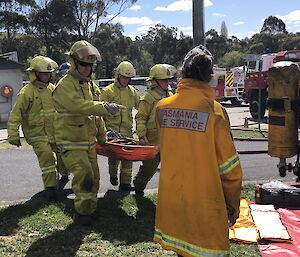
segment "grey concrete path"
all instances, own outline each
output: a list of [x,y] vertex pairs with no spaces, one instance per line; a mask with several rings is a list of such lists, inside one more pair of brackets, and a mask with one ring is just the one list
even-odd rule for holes
[[[12,204],[29,198],[43,190],[43,186],[40,172],[35,154],[31,149],[16,149],[7,150],[0,150],[0,204]],[[282,180],[292,182],[296,179],[290,173],[284,179],[279,177],[276,166],[279,159],[269,157],[267,154],[257,154],[255,155],[240,155],[240,157],[244,173],[244,182],[266,181],[283,179]],[[119,189],[109,184],[107,157],[98,156],[98,160],[101,176],[101,183],[99,193],[102,194],[111,189],[115,190]],[[239,126],[243,124],[245,117],[251,117],[247,106],[237,107],[226,107],[229,114],[232,126]],[[238,150],[267,150],[267,142],[258,142],[236,141],[235,143]],[[158,171],[146,188],[151,192],[157,190],[159,174]],[[7,130],[2,128],[0,131],[0,143],[7,138]],[[134,162],[133,169],[133,174],[137,174],[140,162]],[[66,186],[67,190],[71,188],[70,181]],[[258,126],[255,124],[251,124],[252,127]],[[263,124],[264,128],[266,128],[266,124]]]

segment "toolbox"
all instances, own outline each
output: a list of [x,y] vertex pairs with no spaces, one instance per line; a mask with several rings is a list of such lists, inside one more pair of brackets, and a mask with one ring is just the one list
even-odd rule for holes
[[300,207],[300,184],[298,183],[296,184],[288,184],[285,186],[263,186],[266,184],[260,184],[256,186],[255,193],[255,202],[259,204],[271,204],[277,207],[293,207],[297,208]]

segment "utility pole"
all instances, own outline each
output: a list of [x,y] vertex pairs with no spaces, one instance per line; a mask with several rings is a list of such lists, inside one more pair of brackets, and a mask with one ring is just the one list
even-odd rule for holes
[[204,25],[204,0],[193,0],[193,45],[196,46],[200,44],[205,45]]

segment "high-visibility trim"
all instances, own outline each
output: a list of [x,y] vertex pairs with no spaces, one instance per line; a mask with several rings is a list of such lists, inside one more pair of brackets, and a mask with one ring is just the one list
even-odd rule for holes
[[33,112],[24,114],[24,116],[30,117],[35,116],[39,117],[48,116],[52,116],[56,114],[56,111],[54,109],[51,109],[47,110],[42,110],[39,112]]
[[92,192],[88,193],[76,193],[76,196],[77,200],[89,200],[95,197],[96,194]]
[[42,110],[40,114],[42,116],[53,116],[57,113],[56,112],[54,109],[51,109],[47,110]]
[[221,175],[227,174],[228,173],[234,168],[241,163],[240,162],[240,161],[237,153],[236,153],[225,162],[221,165],[219,167],[219,171]]
[[40,170],[42,170],[42,174],[44,175],[54,172],[56,172],[56,166],[54,165],[50,165],[52,166],[45,167]]
[[72,116],[77,117],[82,116],[82,114],[78,114],[68,113],[61,113],[57,112],[56,115],[59,116]]
[[160,230],[156,228],[155,227],[155,231],[154,238],[155,240],[155,238],[162,241],[162,243],[166,245],[174,248],[179,249],[193,256],[198,257],[229,257],[229,251],[223,250],[216,250],[203,248],[189,243],[175,238],[165,234]]
[[35,137],[32,137],[28,139],[28,142],[29,144],[37,142],[49,142],[48,136],[39,136]]
[[7,126],[8,128],[12,128],[19,129],[17,128],[21,125],[19,123],[15,123],[9,122],[11,123],[7,123]]
[[55,143],[64,149],[71,150],[87,150],[94,146],[94,143],[90,145],[88,141],[77,142],[63,141],[58,141]]

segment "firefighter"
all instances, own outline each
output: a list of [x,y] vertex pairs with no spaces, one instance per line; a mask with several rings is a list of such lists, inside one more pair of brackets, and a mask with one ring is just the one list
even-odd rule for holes
[[[133,119],[132,112],[133,108],[138,109],[139,101],[139,96],[135,88],[129,84],[132,78],[136,75],[136,71],[131,63],[127,61],[122,61],[118,66],[116,70],[114,83],[111,84],[105,87],[101,93],[100,98],[103,101],[120,104],[126,107],[121,110],[122,111],[113,115],[109,115],[104,117],[105,123],[108,131],[113,131],[120,134],[124,137],[132,137],[133,134],[132,129],[133,123]],[[120,183],[119,190],[130,191],[134,189],[131,187],[132,173],[132,161],[109,158],[108,160],[110,179],[111,184],[115,186],[119,185],[118,174],[119,164],[120,166]]]
[[55,189],[58,182],[58,175],[56,165],[56,156],[55,152],[56,148],[54,138],[53,122],[55,111],[53,104],[51,93],[53,91],[54,85],[50,83],[51,78],[51,74],[57,67],[57,63],[48,57],[41,56],[37,56],[30,61],[30,66],[28,69],[30,83],[23,87],[19,93],[14,106],[10,114],[8,122],[8,140],[11,145],[21,146],[19,134],[19,126],[21,125],[26,140],[32,147],[38,159],[39,165],[42,172],[42,177],[46,193],[46,197],[50,200],[56,200]]
[[69,70],[71,65],[67,62],[63,63],[59,66],[59,67],[56,73],[56,83],[64,76],[68,73]]
[[[135,118],[136,120],[137,131],[136,132],[139,138],[139,143],[143,145],[147,145],[151,144],[159,145],[159,137],[157,131],[155,119],[155,115],[156,105],[158,101],[173,94],[169,90],[169,79],[172,79],[174,75],[170,69],[171,65],[163,64],[156,64],[151,68],[148,79],[147,79],[150,83],[150,89],[141,101]],[[158,154],[156,158],[144,161],[140,167],[139,171],[136,176],[133,183],[135,187],[135,193],[138,195],[143,196],[147,184],[151,179],[155,173],[158,166],[160,162],[160,155]]]
[[239,215],[239,205],[242,177],[242,171],[238,155],[231,136],[229,120],[225,108],[215,101],[214,89],[209,86],[213,71],[213,61],[210,53],[204,46],[197,46],[187,53],[184,59],[182,69],[182,78],[179,82],[176,94],[170,97],[161,100],[157,105],[156,117],[158,130],[160,137],[161,166],[156,213],[154,240],[162,245],[164,249],[172,250],[181,256],[208,256],[229,257],[229,250],[228,227],[234,224]]
[[96,116],[100,117],[109,113],[114,114],[119,111],[119,106],[112,104],[95,101],[95,97],[96,85],[91,82],[91,77],[93,65],[99,60],[101,60],[100,54],[96,48],[85,40],[81,40],[74,43],[69,52],[69,62],[71,66],[69,72],[58,83],[53,93],[54,106],[57,112],[55,120],[55,136],[58,147],[62,154],[62,159],[68,170],[73,173],[72,189],[75,194],[74,204],[76,213],[75,216],[75,221],[82,225],[91,225],[94,219],[93,214],[97,207],[97,194],[99,187],[100,179],[99,168],[97,162],[97,157],[95,148],[97,131],[96,124]]

